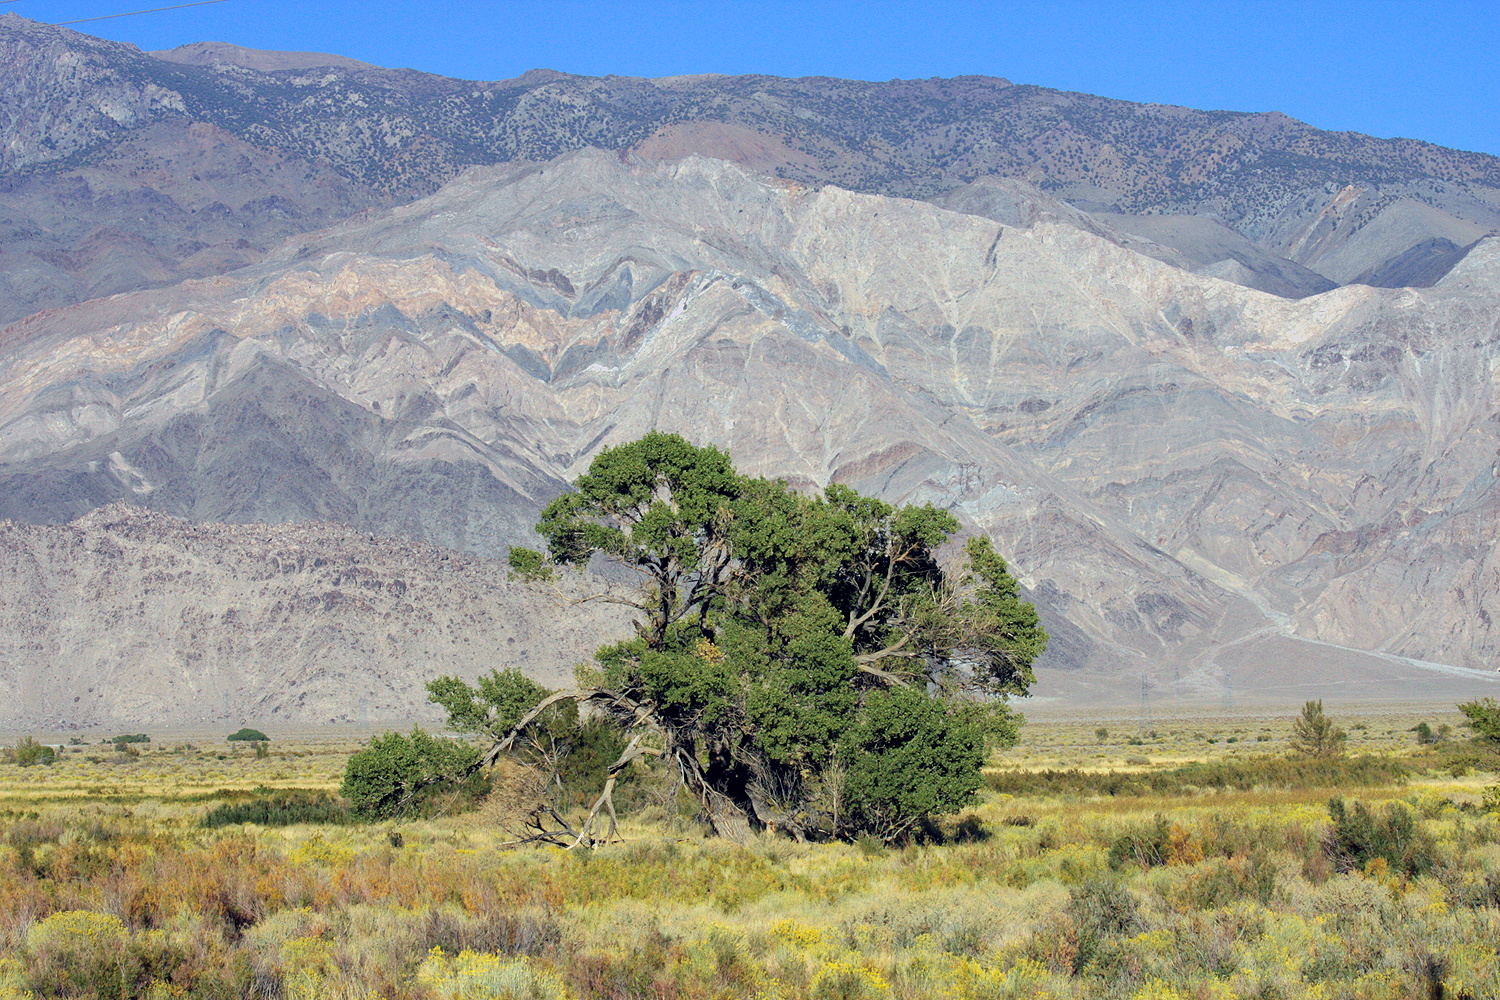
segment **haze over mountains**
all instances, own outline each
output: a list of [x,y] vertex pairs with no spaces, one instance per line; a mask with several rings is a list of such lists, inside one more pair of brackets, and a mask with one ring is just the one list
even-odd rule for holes
[[[6,78],[0,311],[17,320],[0,333],[0,513],[20,523],[5,530],[9,575],[0,682],[20,717],[74,721],[191,716],[205,647],[247,664],[222,710],[313,720],[347,717],[358,698],[396,717],[421,703],[406,670],[475,672],[491,664],[456,647],[344,641],[373,627],[404,637],[414,616],[474,608],[484,644],[555,677],[586,643],[576,627],[556,650],[511,589],[429,570],[436,550],[392,545],[396,536],[497,557],[598,450],[656,427],[727,447],[742,468],[812,487],[838,480],[894,501],[935,501],[995,537],[1037,600],[1056,639],[1044,668],[1073,678],[1075,693],[1126,676],[1212,698],[1230,690],[1267,692],[1391,696],[1422,675],[1432,696],[1479,685],[1496,660],[1500,451],[1500,240],[1500,159],[1407,141],[1321,132],[1283,117],[1145,106],[982,79],[880,83],[766,78],[594,79],[544,73],[483,85],[324,57],[200,45],[154,55],[6,15],[0,21]],[[385,581],[423,575],[423,601],[323,602],[319,625],[256,572],[291,530],[215,524],[314,522],[310,538]],[[38,677],[65,676],[85,691],[100,671],[134,694],[111,707],[40,699]],[[134,646],[48,620],[78,603],[80,619],[154,637]],[[233,640],[247,621],[272,622],[256,635],[322,635],[311,643]],[[157,514],[115,512],[74,527],[50,527],[122,500]],[[235,553],[233,573],[206,565],[204,544]],[[292,677],[323,692],[309,703],[284,696]],[[119,541],[120,524],[151,537],[150,550]],[[119,549],[122,571],[100,575],[103,549]]]

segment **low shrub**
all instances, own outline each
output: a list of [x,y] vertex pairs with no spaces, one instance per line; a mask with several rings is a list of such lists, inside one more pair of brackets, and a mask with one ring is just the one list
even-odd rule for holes
[[1076,947],[1072,971],[1076,974],[1099,962],[1107,943],[1136,933],[1142,929],[1138,901],[1120,881],[1106,878],[1095,878],[1085,882],[1072,891],[1065,910],[1076,933]]
[[261,731],[246,727],[226,737],[228,741],[269,742],[269,737]]
[[1134,864],[1144,869],[1166,864],[1168,857],[1170,830],[1165,817],[1158,815],[1151,825],[1131,827],[1115,839],[1111,845],[1108,856],[1110,869],[1118,870],[1128,864]]
[[1266,854],[1258,852],[1250,856],[1227,859],[1219,858],[1195,867],[1174,895],[1176,901],[1194,909],[1209,910],[1224,907],[1245,899],[1252,899],[1264,905],[1270,903],[1276,888],[1277,869]]
[[1341,798],[1334,797],[1328,807],[1332,823],[1323,840],[1323,852],[1339,873],[1362,869],[1379,858],[1393,871],[1412,877],[1429,873],[1436,862],[1435,846],[1430,835],[1418,825],[1411,811],[1402,803],[1391,803],[1378,815],[1358,801],[1349,809]]
[[1032,772],[1019,770],[988,771],[985,782],[994,791],[1016,796],[1082,794],[1086,795],[1129,796],[1188,794],[1200,789],[1248,791],[1259,787],[1285,789],[1397,786],[1406,784],[1412,769],[1398,760],[1370,755],[1341,759],[1293,759],[1271,756],[1198,762],[1159,772],[1087,772],[1075,769]]
[[306,823],[333,824],[345,824],[352,821],[348,804],[320,792],[306,792],[294,790],[271,797],[262,797],[248,801],[224,803],[208,811],[200,822],[200,827],[211,828],[248,823],[266,826],[283,826]]

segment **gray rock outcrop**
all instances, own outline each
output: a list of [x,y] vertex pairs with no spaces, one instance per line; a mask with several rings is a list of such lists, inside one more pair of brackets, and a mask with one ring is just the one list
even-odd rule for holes
[[1338,683],[1358,683],[1362,664],[1396,662],[1478,682],[1495,661],[1497,457],[1500,453],[1500,240],[1483,240],[1434,288],[1391,290],[1356,285],[1292,301],[1170,266],[1067,222],[1040,220],[1022,229],[923,203],[766,179],[719,160],[660,163],[586,150],[543,165],[472,170],[427,199],[291,241],[239,274],[96,300],[0,330],[0,509],[15,519],[61,522],[116,499],[192,520],[274,522],[322,518],[492,556],[525,539],[536,512],[603,448],[657,427],[728,448],[742,469],[812,487],[838,480],[894,501],[938,502],[998,541],[1061,639],[1046,667],[1109,676],[1166,676],[1208,695],[1256,671],[1258,651],[1343,656]]

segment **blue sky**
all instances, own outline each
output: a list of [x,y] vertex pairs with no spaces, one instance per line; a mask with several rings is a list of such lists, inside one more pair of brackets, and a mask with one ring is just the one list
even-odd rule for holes
[[[1321,128],[1416,138],[1500,155],[1500,4],[1489,2],[1319,3],[1315,0],[1175,3],[1097,2],[1012,3],[783,0],[631,3],[533,0],[529,2],[284,3],[271,0],[227,0],[211,5],[80,24],[75,29],[153,49],[204,40],[226,41],[255,48],[320,51],[473,79],[503,79],[537,66],[591,75],[657,76],[705,72],[832,76],[871,80],[979,74],[1118,98],[1212,109],[1284,112]],[[0,11],[55,22],[157,6],[170,0],[10,0]]]

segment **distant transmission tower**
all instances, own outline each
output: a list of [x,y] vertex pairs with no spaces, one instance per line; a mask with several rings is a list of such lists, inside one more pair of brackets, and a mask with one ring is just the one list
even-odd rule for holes
[[1154,720],[1151,709],[1149,697],[1150,684],[1144,672],[1141,679],[1141,731],[1143,735],[1154,727]]

